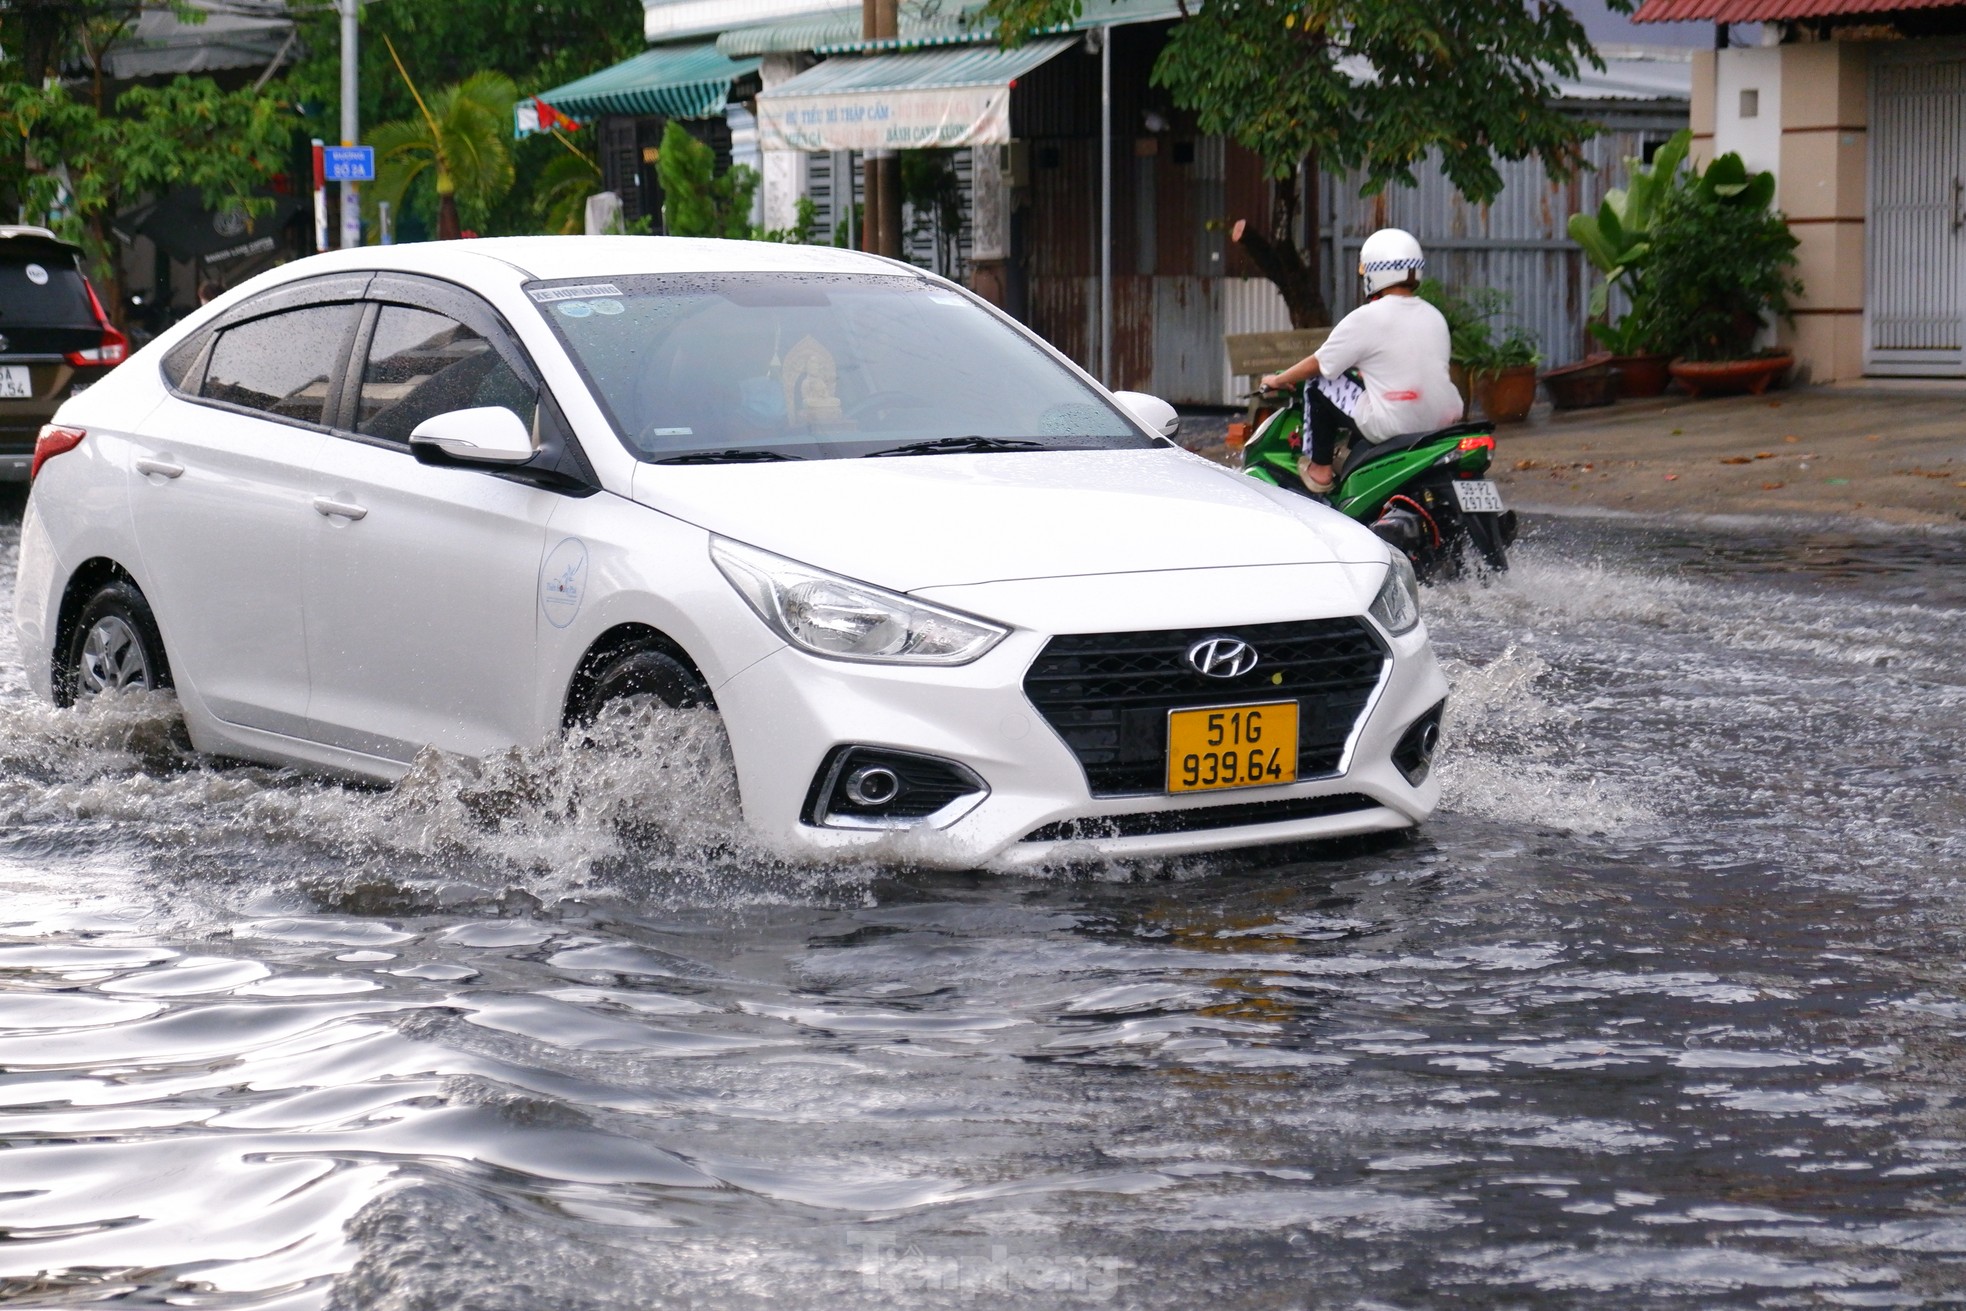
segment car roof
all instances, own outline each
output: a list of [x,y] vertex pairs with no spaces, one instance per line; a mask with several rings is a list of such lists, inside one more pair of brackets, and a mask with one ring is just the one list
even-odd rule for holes
[[538,236],[491,238],[364,247],[312,257],[284,267],[295,276],[345,270],[392,270],[424,273],[466,280],[489,273],[491,265],[503,265],[526,281],[668,273],[761,272],[803,272],[925,276],[922,270],[886,258],[828,246],[807,246],[758,241],[642,236]]
[[4,248],[14,253],[24,253],[29,249],[56,249],[71,255],[81,255],[80,247],[63,239],[49,229],[37,226],[0,224],[0,242],[6,243]]

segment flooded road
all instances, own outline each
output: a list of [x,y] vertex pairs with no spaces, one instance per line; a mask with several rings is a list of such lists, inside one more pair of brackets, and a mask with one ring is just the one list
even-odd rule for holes
[[[308,1308],[986,1307],[1765,1307],[1953,1305],[1966,1300],[1966,806],[1966,542],[1957,537],[1676,529],[1568,519],[1538,524],[1506,583],[1432,590],[1426,615],[1454,685],[1442,813],[1410,840],[1037,879],[785,868],[747,854],[724,820],[676,796],[658,755],[546,749],[480,767],[430,760],[393,791],[360,790],[182,755],[167,700],[59,714],[27,699],[8,635],[0,659],[0,1304]],[[0,612],[9,613],[19,501],[0,506]]]

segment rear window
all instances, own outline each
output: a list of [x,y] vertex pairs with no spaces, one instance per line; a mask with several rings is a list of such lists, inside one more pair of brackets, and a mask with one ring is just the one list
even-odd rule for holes
[[97,322],[82,276],[69,252],[58,250],[0,251],[0,324],[20,326],[95,326]]

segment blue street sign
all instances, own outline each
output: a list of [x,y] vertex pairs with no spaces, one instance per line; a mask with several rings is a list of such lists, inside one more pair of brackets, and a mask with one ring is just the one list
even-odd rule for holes
[[323,167],[325,180],[333,182],[362,182],[375,180],[374,149],[368,146],[339,147],[326,145],[323,149]]

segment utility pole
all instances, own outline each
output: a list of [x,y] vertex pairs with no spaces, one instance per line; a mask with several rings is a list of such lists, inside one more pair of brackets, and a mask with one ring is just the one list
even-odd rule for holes
[[[338,0],[341,24],[341,103],[340,124],[343,147],[359,145],[358,0]],[[360,246],[361,228],[358,183],[343,181],[340,185],[341,246],[348,249]]]
[[[865,155],[865,238],[863,250],[898,259],[901,254],[901,223],[902,201],[897,154],[893,149],[869,149]],[[892,39],[898,36],[898,0],[862,0],[862,34],[866,40]]]
[[1099,266],[1100,330],[1099,349],[1100,381],[1109,388],[1116,385],[1113,357],[1113,280],[1112,276],[1113,172],[1112,78],[1111,49],[1114,28],[1098,29],[1100,64],[1100,254]]

